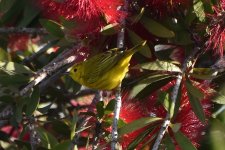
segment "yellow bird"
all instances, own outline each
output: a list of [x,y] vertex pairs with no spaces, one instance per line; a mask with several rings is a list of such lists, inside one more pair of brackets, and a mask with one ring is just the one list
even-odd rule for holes
[[123,52],[119,51],[109,51],[98,54],[83,62],[75,64],[75,65],[71,67],[69,73],[73,80],[81,84],[90,88],[102,90],[111,90],[116,88],[122,81],[128,71],[129,63],[133,54],[139,50],[141,49],[141,47],[145,45],[146,41],[143,43]]

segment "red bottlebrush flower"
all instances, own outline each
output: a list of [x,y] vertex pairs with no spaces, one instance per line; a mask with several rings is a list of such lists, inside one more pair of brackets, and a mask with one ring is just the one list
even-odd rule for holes
[[61,16],[68,20],[74,20],[76,23],[75,34],[85,34],[87,33],[99,31],[103,25],[102,15],[103,16],[105,16],[106,20],[111,23],[118,22],[120,18],[121,15],[122,17],[124,12],[116,10],[118,6],[122,5],[122,4],[121,0],[115,0],[111,1],[107,0],[103,1],[104,0],[65,0],[60,2],[49,0],[38,0],[37,3],[42,9],[43,11],[42,13],[45,17],[56,20],[59,20],[60,16]]
[[160,17],[169,15],[171,14],[180,7],[183,6],[181,7],[186,7],[191,6],[189,5],[193,2],[189,0],[162,0],[164,1],[160,0],[145,0],[145,5],[149,8],[150,8],[153,13],[154,11],[154,15],[156,15]]
[[10,50],[12,52],[24,50],[27,50],[28,44],[30,38],[28,34],[11,34],[13,35],[9,35],[9,40],[8,47]]
[[214,13],[213,15],[209,15],[210,20],[211,18],[211,23],[209,27],[209,38],[206,44],[206,49],[214,49],[212,50],[216,52],[214,53],[220,55],[220,57],[222,57],[224,52],[225,46],[225,1],[223,0],[221,0],[220,6],[216,7],[216,6],[213,7],[214,11]]
[[[207,124],[204,124],[200,122],[192,110],[187,94],[187,91],[184,85],[182,83],[182,90],[181,105],[178,113],[177,116],[173,122],[174,123],[181,123],[181,126],[180,130],[183,134],[189,138],[194,145],[198,147],[199,145],[198,143]],[[158,104],[157,99],[158,96],[156,92],[152,94],[145,100],[133,102],[132,100],[125,100],[125,102],[123,102],[123,106],[121,109],[121,113],[120,118],[126,122],[128,123],[141,118],[142,117],[151,116],[160,117],[164,118],[166,114],[166,111],[163,106]],[[212,106],[209,100],[211,96],[209,92],[209,87],[205,86],[203,83],[199,83],[195,85],[205,94],[205,98],[201,101],[202,106],[207,117],[211,116],[210,115],[210,110]],[[125,148],[142,132],[146,129],[144,128],[139,130],[138,130],[131,133],[127,135],[125,135],[121,141],[121,145]],[[165,86],[161,88],[161,91],[166,91],[170,88],[176,83],[174,81],[169,83]],[[181,148],[175,142],[176,148],[178,150]],[[153,135],[151,133],[144,141],[148,139]],[[137,148],[138,150],[142,143],[141,142]],[[127,96],[124,96],[123,100],[127,98]]]

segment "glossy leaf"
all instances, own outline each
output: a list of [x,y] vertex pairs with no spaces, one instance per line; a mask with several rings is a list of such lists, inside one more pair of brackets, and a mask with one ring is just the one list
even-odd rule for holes
[[34,112],[37,108],[39,103],[40,97],[40,92],[38,87],[35,87],[29,100],[28,101],[26,109],[26,115],[29,116],[33,115]]
[[104,116],[104,102],[103,101],[99,101],[96,105],[97,113],[98,117],[101,118]]
[[41,19],[40,22],[43,27],[46,28],[47,31],[52,35],[59,38],[63,38],[64,37],[64,33],[61,28],[61,25],[56,22],[52,20]]
[[177,72],[181,72],[180,68],[175,65],[174,64],[170,62],[157,60],[157,61],[146,63],[138,65],[143,69],[157,71],[162,71]]
[[163,141],[165,145],[167,150],[175,150],[175,146],[170,136],[166,136],[163,140]]
[[110,101],[105,108],[104,114],[109,114],[113,112],[115,105],[116,101],[114,99]]
[[102,28],[100,32],[102,33],[100,34],[107,35],[112,35],[117,33],[118,29],[118,24],[108,24],[110,25],[106,25],[106,26]]
[[194,0],[193,2],[194,6],[193,4],[194,11],[200,22],[201,20],[201,22],[205,21],[205,17],[204,4],[202,0]]
[[151,76],[150,76],[140,81],[136,84],[135,85],[132,89],[130,93],[130,97],[133,98],[131,97],[136,97],[140,92],[149,86],[153,83],[158,81],[171,77],[167,75],[153,75]]
[[177,132],[176,133],[175,131],[174,136],[178,144],[182,149],[183,150],[197,150],[195,147],[188,138],[183,135],[180,131]]
[[29,74],[33,73],[29,68],[23,65],[13,62],[9,62],[5,61],[7,62],[0,61],[0,70],[1,70],[7,73],[12,75],[13,74]]
[[175,36],[175,33],[167,28],[161,24],[155,21],[154,20],[143,16],[140,21],[147,30],[154,35],[162,38],[171,38]]
[[138,14],[131,17],[132,24],[136,23],[140,20],[143,15],[145,11],[145,10],[144,6],[143,8],[141,8],[139,13]]
[[125,134],[130,133],[136,130],[144,127],[152,123],[154,123],[161,120],[161,118],[153,117],[144,117],[146,118],[142,118],[129,123],[130,124],[127,124],[121,128],[119,128],[118,133],[119,131],[119,136],[121,136]]
[[65,140],[67,141],[63,141],[63,142],[56,145],[52,150],[67,150],[71,149],[72,142],[69,140]]
[[37,128],[38,135],[40,136],[42,145],[46,148],[51,149],[58,144],[58,142],[56,138],[50,133],[44,129],[39,127],[40,128]]
[[217,74],[217,72],[216,72],[210,68],[193,68],[193,69],[189,74],[193,77],[198,79],[207,80],[213,79]]
[[202,92],[200,92],[200,90],[194,86],[192,84],[189,80],[186,80],[185,85],[186,85],[188,97],[192,108],[196,115],[200,121],[205,122],[205,115],[201,104],[200,101],[204,96]]
[[[133,45],[137,45],[141,43],[143,41],[144,41],[141,37],[134,32],[128,29],[127,32],[128,30],[128,34]],[[139,53],[146,57],[151,58],[152,56],[151,51],[148,45],[149,44],[144,44],[146,45],[142,46],[141,50],[138,51]]]
[[153,128],[148,128],[150,129],[147,129],[139,134],[133,141],[129,144],[127,149],[130,150],[132,150],[136,148],[139,143],[140,143],[152,132]]
[[9,57],[8,53],[0,47],[0,62],[7,61],[8,61],[8,57]]

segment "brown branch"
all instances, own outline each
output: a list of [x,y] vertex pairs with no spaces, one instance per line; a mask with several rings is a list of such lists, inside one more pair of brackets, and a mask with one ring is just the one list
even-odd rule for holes
[[21,28],[13,27],[10,27],[6,28],[0,28],[0,34],[11,34],[15,33],[30,34],[35,34],[42,35],[47,34],[47,33],[46,29],[42,28]]
[[47,65],[36,73],[36,74],[33,81],[32,81],[24,88],[19,92],[19,95],[22,96],[28,92],[30,90],[36,85],[40,83],[42,81],[48,76],[50,76],[55,72],[62,67],[75,61],[77,57],[76,57],[75,53],[76,55],[77,50],[81,47],[79,43],[78,45],[73,48],[66,50],[52,61]]

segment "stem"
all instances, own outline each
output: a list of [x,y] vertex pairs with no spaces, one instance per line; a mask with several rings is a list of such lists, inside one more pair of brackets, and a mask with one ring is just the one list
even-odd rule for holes
[[[121,90],[121,82],[120,85],[116,88],[115,102],[114,115],[112,127],[112,134],[111,149],[114,150],[116,149],[116,145],[118,141],[118,123],[119,119],[120,111],[122,105]],[[122,27],[119,33],[118,32],[117,41],[117,46],[119,49],[124,48],[125,40],[125,28],[126,22],[124,18],[121,18],[120,23]],[[128,7],[128,2],[129,1],[125,0],[125,3],[123,8],[122,6],[118,9],[122,10],[127,11]]]
[[50,42],[42,46],[37,52],[37,53],[32,54],[31,56],[27,57],[23,60],[23,63],[27,63],[31,62],[31,61],[39,56],[45,52],[55,44],[59,41],[57,40],[53,40],[55,41],[50,41]]
[[11,34],[15,33],[30,34],[37,34],[42,35],[47,34],[47,31],[43,28],[19,28],[13,27],[10,27],[6,28],[0,28],[0,33],[3,34]]
[[[196,57],[197,51],[198,53],[200,49],[197,47],[196,47],[191,55],[185,60],[182,68],[181,73],[178,74],[176,81],[176,83],[173,89],[171,96],[171,103],[175,105],[176,103],[177,98],[180,86],[182,81],[183,75],[188,67],[189,67],[188,64],[194,57],[195,55]],[[158,135],[154,144],[152,150],[158,150],[160,144],[167,130],[169,125],[170,125],[172,116],[171,117],[170,111],[168,111],[165,118],[163,123],[159,131]]]
[[55,59],[42,69],[37,72],[36,76],[35,76],[33,81],[32,81],[24,88],[19,92],[19,95],[22,96],[26,93],[36,85],[40,83],[42,81],[48,76],[51,75],[57,70],[63,66],[71,63],[75,61],[76,60],[76,56],[73,54],[78,50],[80,46],[76,47],[69,50],[65,50],[64,53],[60,54],[61,55],[55,58]]
[[114,111],[114,115],[112,129],[112,136],[111,149],[114,150],[116,149],[116,145],[118,140],[118,123],[120,112],[121,107],[122,103],[121,96],[121,86],[120,84],[116,91],[115,100],[116,101]]

